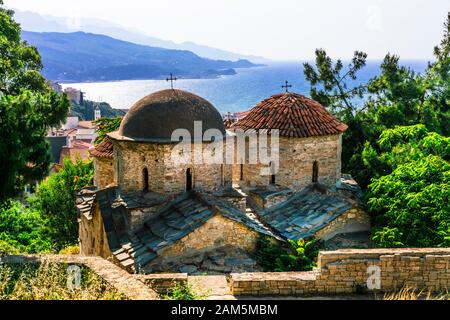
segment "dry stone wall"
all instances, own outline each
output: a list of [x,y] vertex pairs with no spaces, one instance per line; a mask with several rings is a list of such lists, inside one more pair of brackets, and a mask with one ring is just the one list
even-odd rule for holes
[[374,291],[385,292],[395,292],[405,287],[434,292],[445,292],[450,286],[450,248],[442,249],[427,249],[352,249],[323,252],[319,254],[318,266],[314,271],[306,272],[260,273],[235,273],[231,275],[231,287],[233,295],[243,295],[248,296],[339,294],[361,293]]

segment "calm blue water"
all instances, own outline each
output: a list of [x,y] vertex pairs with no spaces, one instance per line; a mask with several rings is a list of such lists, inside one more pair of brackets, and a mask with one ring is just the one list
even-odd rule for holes
[[[207,99],[222,113],[248,110],[260,101],[283,90],[281,87],[287,79],[293,86],[290,90],[309,96],[309,85],[304,79],[302,62],[291,63],[274,63],[267,66],[247,69],[237,69],[238,74],[214,79],[182,79],[175,82],[174,87],[192,92]],[[113,108],[128,109],[139,99],[155,91],[170,88],[170,84],[163,80],[139,80],[137,81],[129,81],[63,84],[63,87],[73,87],[84,91],[87,99],[95,101],[104,101],[109,103]],[[365,82],[379,73],[379,62],[369,62],[365,68],[359,73],[358,81]],[[410,61],[402,63],[419,72],[423,72],[427,66],[427,61]]]

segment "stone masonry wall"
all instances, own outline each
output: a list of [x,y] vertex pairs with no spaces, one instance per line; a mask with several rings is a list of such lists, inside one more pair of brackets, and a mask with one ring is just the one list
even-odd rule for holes
[[258,237],[258,233],[237,222],[232,221],[218,214],[203,225],[177,242],[151,263],[156,265],[166,263],[170,261],[179,260],[186,256],[212,250],[216,248],[228,246],[240,249],[246,252],[254,252]]
[[102,189],[114,183],[114,166],[113,159],[107,158],[100,158],[94,157],[94,184],[98,189]]
[[[275,176],[275,184],[281,186],[296,190],[300,190],[312,183],[313,165],[314,161],[318,161],[318,182],[322,184],[330,187],[334,186],[341,175],[341,153],[342,135],[330,135],[326,136],[303,138],[280,138],[279,143],[279,169]],[[270,176],[266,175],[261,175],[261,168],[268,167],[267,165],[259,164],[246,164],[244,167],[244,181],[234,181],[240,184],[243,188],[248,187],[267,186],[270,182]],[[234,173],[233,177],[238,176]]]
[[108,242],[104,226],[102,217],[99,211],[98,204],[93,210],[93,213],[91,218],[81,215],[79,222],[79,235],[80,253],[87,256],[90,255],[97,255],[106,258],[110,257],[112,254]]
[[330,223],[325,227],[315,233],[315,237],[325,241],[333,238],[336,234],[343,233],[349,233],[365,231],[370,231],[370,218],[367,212],[361,208],[354,207],[338,217]]
[[[186,190],[186,172],[188,168],[191,169],[194,189],[209,191],[231,184],[231,177],[232,173],[231,166],[223,165],[220,163],[198,164],[193,161],[189,163],[178,163],[171,158],[172,152],[176,144],[163,144],[141,143],[118,141],[113,141],[114,145],[115,177],[116,183],[120,186],[123,191],[136,191],[144,189],[143,171],[145,167],[148,171],[149,183],[149,190],[160,193],[178,193]],[[209,154],[213,151],[206,151],[208,144],[203,144],[202,147],[205,151],[205,154]],[[188,153],[183,153],[178,160],[179,160]]]
[[450,248],[439,249],[425,248],[423,249],[350,249],[320,252],[318,266],[314,271],[306,272],[258,273],[232,273],[231,278],[231,288],[234,295],[256,296],[281,295],[345,294],[371,292],[368,283],[376,286],[377,282],[373,280],[379,271],[379,288],[372,287],[375,291],[384,292],[396,292],[405,287],[433,292],[445,292],[450,286]]

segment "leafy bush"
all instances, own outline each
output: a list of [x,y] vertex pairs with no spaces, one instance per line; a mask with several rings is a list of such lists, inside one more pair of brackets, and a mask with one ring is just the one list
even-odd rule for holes
[[70,255],[78,254],[80,253],[80,249],[79,245],[73,245],[64,248],[60,250],[59,254],[63,254]]
[[106,118],[106,117],[96,120],[95,123],[97,127],[96,134],[97,132],[97,138],[96,136],[95,144],[97,144],[101,143],[106,136],[106,134],[115,131],[119,129],[122,119],[121,115],[117,117],[113,118]]
[[51,250],[51,244],[50,240],[45,234],[43,229],[44,223],[38,211],[26,207],[18,201],[13,201],[0,207],[0,255],[23,253],[31,253],[46,252]]
[[45,232],[51,240],[55,251],[58,251],[65,247],[76,244],[78,240],[78,234],[77,211],[75,205],[75,191],[83,187],[91,186],[93,182],[93,161],[85,162],[79,159],[74,163],[67,157],[63,162],[63,169],[49,177],[47,180],[40,184],[35,195],[29,198],[30,206],[38,211],[44,222]]
[[310,271],[316,266],[316,262],[320,247],[318,240],[305,241],[303,238],[296,241],[288,240],[288,247],[270,242],[267,238],[262,237],[258,241],[256,255],[256,259],[259,265],[267,272],[273,271],[277,272],[292,271]]
[[167,300],[203,300],[205,299],[207,295],[205,292],[201,292],[197,287],[190,283],[175,283],[173,287],[169,290],[168,294],[164,297]]
[[368,187],[367,197],[369,209],[373,217],[374,223],[373,241],[379,246],[386,247],[444,247],[450,245],[450,179],[450,138],[428,131],[424,125],[416,125],[386,130],[381,134],[377,145],[367,145],[365,149],[365,161],[376,173],[376,177]]

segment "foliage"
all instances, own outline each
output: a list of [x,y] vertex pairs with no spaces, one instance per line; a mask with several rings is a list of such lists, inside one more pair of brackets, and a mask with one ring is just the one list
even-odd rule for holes
[[125,297],[86,267],[80,267],[81,275],[81,288],[68,288],[67,283],[67,265],[45,262],[37,266],[29,264],[21,265],[0,265],[0,300],[124,300]]
[[429,132],[424,125],[411,126],[385,130],[381,135],[376,146],[367,145],[365,152],[365,161],[372,169],[375,176],[368,188],[367,196],[369,209],[374,217],[374,234],[373,239],[377,245],[385,247],[423,247],[450,246],[450,192],[450,139],[433,132]]
[[68,157],[63,162],[63,169],[57,173],[50,176],[47,180],[40,184],[35,195],[30,197],[29,201],[32,207],[39,212],[44,221],[45,231],[52,241],[54,249],[58,251],[63,248],[77,243],[78,235],[77,212],[75,205],[75,191],[87,186],[92,186],[93,180],[93,165],[92,161],[84,162],[79,158],[74,164]]
[[68,246],[64,248],[59,251],[59,254],[70,255],[75,255],[80,253],[80,247],[77,243],[77,245],[74,245]]
[[16,247],[12,245],[8,242],[3,240],[0,240],[0,257],[2,256],[15,255],[20,253],[20,252]]
[[316,57],[315,62],[317,70],[308,63],[304,63],[304,70],[305,78],[311,83],[311,97],[342,117],[346,117],[351,116],[358,111],[357,105],[354,98],[362,98],[367,88],[362,84],[356,85],[349,88],[347,81],[357,79],[357,72],[363,68],[366,64],[367,53],[355,51],[352,59],[348,66],[344,70],[344,63],[339,59],[333,64],[332,60],[323,49],[317,49],[315,53]]
[[173,287],[169,290],[168,294],[164,298],[167,300],[204,300],[208,294],[202,291],[191,283],[183,283],[178,282],[174,283]]
[[366,84],[361,83],[352,87],[347,82],[357,80],[357,72],[364,67],[367,55],[361,52],[356,51],[352,60],[345,70],[342,61],[338,60],[334,63],[323,49],[316,50],[316,58],[314,67],[307,63],[303,65],[305,76],[311,85],[311,96],[320,102],[349,127],[343,138],[342,162],[344,171],[349,172],[363,188],[367,187],[375,173],[364,163],[363,152],[370,152],[364,147],[368,144],[374,144],[383,130],[394,128],[399,125],[404,126],[423,124],[428,130],[448,136],[450,132],[450,109],[449,105],[450,83],[450,62],[449,53],[450,47],[449,30],[449,22],[446,21],[442,43],[434,49],[435,61],[431,63],[423,74],[417,74],[409,68],[400,65],[398,55],[387,54],[380,67],[380,74],[372,79]]
[[263,237],[258,240],[256,255],[256,259],[259,265],[266,271],[284,272],[285,271],[311,271],[316,264],[317,256],[320,248],[319,244],[316,240],[306,241],[303,238],[296,241],[288,240],[289,242],[288,247],[273,243]]
[[122,117],[117,117],[113,118],[101,118],[95,121],[95,123],[97,127],[96,134],[97,132],[97,137],[94,144],[98,144],[102,142],[105,137],[107,133],[115,131],[119,129],[122,119]]
[[36,210],[26,207],[18,201],[14,201],[3,205],[0,209],[0,255],[24,253],[32,253],[45,252],[51,250],[51,245],[50,241],[45,235],[43,231],[43,220]]
[[2,7],[4,3],[0,2],[0,56],[0,134],[1,138],[0,143],[0,171],[2,175],[0,182],[0,202],[19,194],[26,184],[40,180],[47,175],[51,159],[49,152],[49,146],[45,139],[48,128],[60,125],[67,115],[69,105],[65,96],[61,96],[51,91],[46,81],[39,72],[42,67],[40,57],[36,49],[20,40],[20,27],[12,18],[13,12]]

